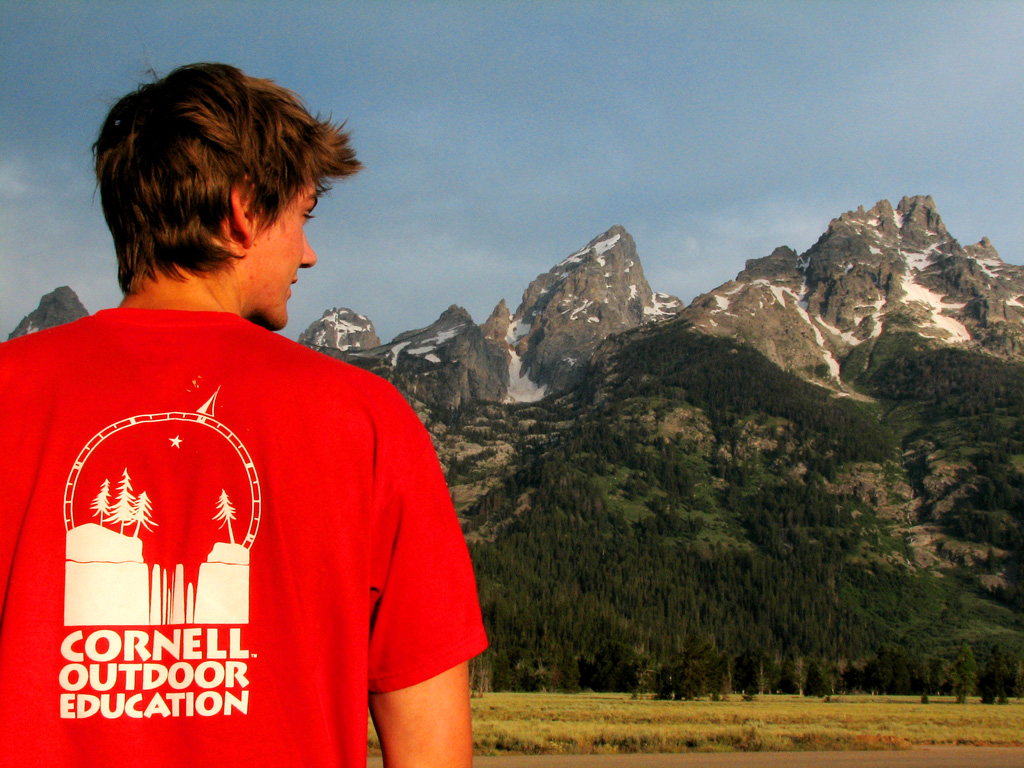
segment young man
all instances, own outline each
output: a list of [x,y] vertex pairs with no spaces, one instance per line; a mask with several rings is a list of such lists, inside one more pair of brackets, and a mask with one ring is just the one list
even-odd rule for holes
[[117,250],[123,304],[81,321],[0,344],[0,765],[263,766],[365,766],[367,701],[389,766],[463,766],[472,763],[466,661],[486,647],[468,555],[428,436],[403,398],[384,381],[270,333],[285,326],[291,284],[317,260],[302,229],[328,180],[354,174],[360,167],[341,127],[310,116],[293,93],[225,65],[199,64],[182,68],[126,96],[112,108],[94,148],[102,204]]

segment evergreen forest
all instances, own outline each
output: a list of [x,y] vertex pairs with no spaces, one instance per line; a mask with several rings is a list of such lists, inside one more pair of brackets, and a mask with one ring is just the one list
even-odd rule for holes
[[[1020,694],[1024,669],[1024,599],[1019,572],[1024,526],[1024,366],[977,353],[930,346],[914,334],[886,333],[866,352],[845,361],[843,378],[855,380],[860,395],[844,397],[791,375],[743,343],[696,333],[675,321],[608,338],[581,388],[542,403],[445,413],[447,439],[475,440],[484,450],[447,463],[450,485],[476,483],[487,489],[459,509],[470,542],[491,649],[473,666],[478,685],[495,690],[581,690],[649,692],[672,698],[773,691],[826,695],[847,690],[921,694],[979,692],[991,701]],[[499,472],[486,462],[497,450],[485,447],[499,436],[514,447]]]

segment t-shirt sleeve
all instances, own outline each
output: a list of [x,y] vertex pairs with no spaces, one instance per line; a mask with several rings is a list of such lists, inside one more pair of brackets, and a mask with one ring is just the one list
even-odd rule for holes
[[368,685],[372,692],[388,692],[420,683],[482,652],[487,646],[471,563],[445,481],[428,434],[404,401],[400,433],[380,455],[381,495],[371,554],[371,622]]

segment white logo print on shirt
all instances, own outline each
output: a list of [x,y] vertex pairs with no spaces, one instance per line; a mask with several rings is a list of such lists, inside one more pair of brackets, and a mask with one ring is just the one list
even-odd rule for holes
[[[74,463],[65,488],[64,515],[66,534],[64,621],[66,627],[116,627],[129,629],[74,630],[63,641],[60,652],[67,662],[61,676],[61,717],[134,717],[211,715],[248,709],[247,666],[248,652],[242,647],[241,626],[249,622],[249,553],[259,526],[261,511],[260,483],[250,455],[236,434],[214,416],[215,394],[195,412],[169,412],[132,416],[105,427],[88,442]],[[237,625],[205,629],[187,625]]]

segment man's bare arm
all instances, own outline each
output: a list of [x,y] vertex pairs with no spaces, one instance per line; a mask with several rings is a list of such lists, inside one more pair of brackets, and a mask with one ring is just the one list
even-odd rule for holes
[[370,710],[383,752],[385,768],[469,768],[472,764],[472,739],[469,700],[468,663],[463,663],[414,686],[386,693],[371,693],[369,699]]

